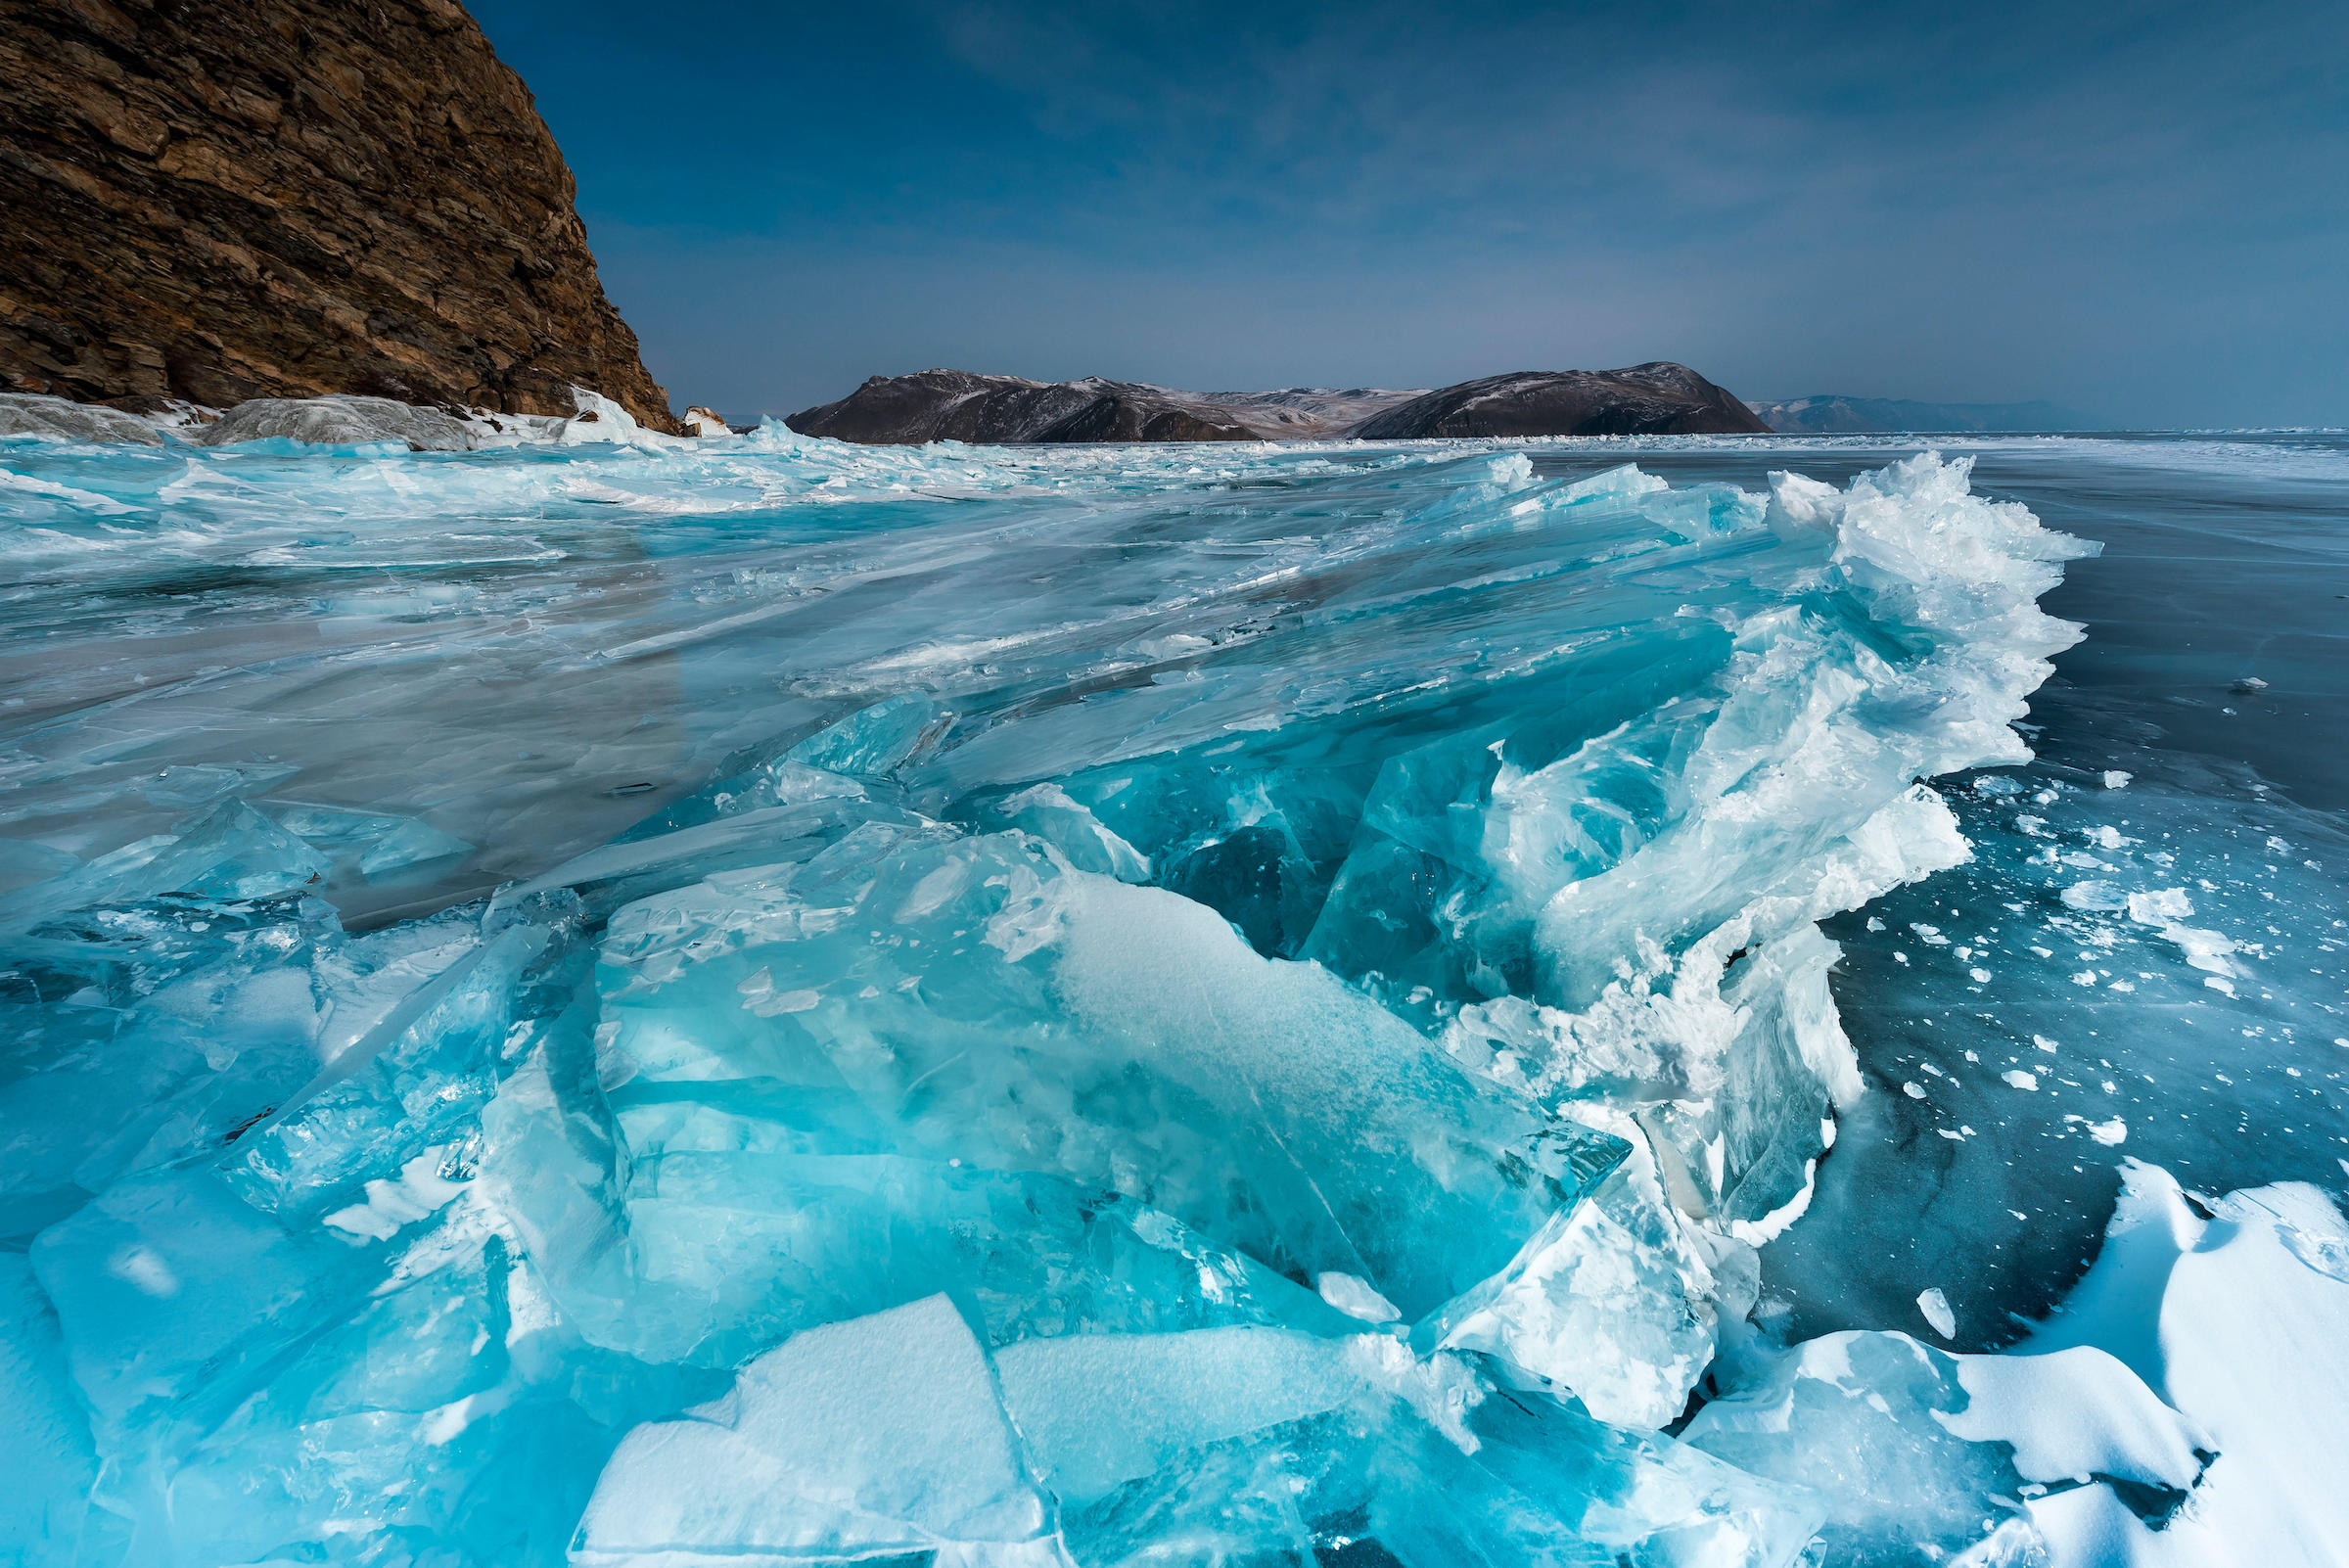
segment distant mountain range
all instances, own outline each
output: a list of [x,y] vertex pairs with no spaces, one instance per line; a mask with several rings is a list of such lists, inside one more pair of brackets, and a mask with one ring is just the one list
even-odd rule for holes
[[1619,435],[1839,434],[2082,431],[2109,428],[2105,422],[2045,400],[1978,405],[1825,394],[1781,400],[1740,400],[1683,364],[1656,361],[1616,370],[1518,371],[1433,390],[1292,388],[1275,391],[1201,392],[1096,377],[1055,383],[947,369],[870,379],[845,397],[788,416],[787,425],[805,434],[871,443],[911,443],[948,439],[984,444],[1117,441],[1299,440]]
[[1248,392],[1199,392],[1093,378],[1056,384],[945,369],[871,379],[844,398],[791,415],[785,423],[803,434],[872,443],[915,443],[947,438],[978,443],[1454,438],[1655,434],[1766,434],[1769,428],[1745,405],[1684,365],[1653,362],[1610,371],[1511,372],[1438,390],[1301,389]]
[[1942,403],[1825,394],[1775,401],[1745,400],[1745,405],[1773,432],[1785,434],[1826,434],[2085,431],[2110,428],[2108,422],[2043,400],[2008,403]]

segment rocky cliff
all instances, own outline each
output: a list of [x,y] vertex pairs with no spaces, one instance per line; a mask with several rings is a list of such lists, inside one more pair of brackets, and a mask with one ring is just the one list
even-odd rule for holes
[[892,378],[873,377],[849,396],[789,417],[789,427],[804,434],[885,443],[954,439],[985,443],[1096,441],[1371,438],[1663,433],[1685,434],[1760,433],[1769,428],[1732,395],[1681,365],[1653,362],[1625,370],[1523,373],[1487,378],[1437,391],[1294,389],[1266,392],[1197,392],[1098,379],[1051,384],[944,369]]
[[1656,434],[1767,434],[1769,427],[1733,395],[1683,365],[1652,361],[1635,367],[1605,371],[1523,372],[1488,377],[1432,392],[1371,417],[1352,433],[1364,439]]
[[174,397],[222,406],[250,397],[356,392],[538,414],[572,414],[571,384],[601,391],[646,424],[673,432],[666,394],[642,367],[635,337],[604,296],[574,204],[574,179],[525,87],[455,0],[0,0],[0,387],[92,400]]

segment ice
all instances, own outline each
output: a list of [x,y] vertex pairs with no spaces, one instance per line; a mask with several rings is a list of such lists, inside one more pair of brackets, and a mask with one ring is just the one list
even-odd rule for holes
[[[1812,1203],[1838,1126],[1869,1103],[1829,982],[1840,952],[1819,925],[1969,855],[1936,776],[2026,756],[2011,722],[2074,629],[2035,608],[2077,544],[1972,491],[1964,464],[1913,457],[1850,484],[1671,485],[1628,463],[1559,479],[1541,449],[1469,442],[1310,449],[855,449],[781,430],[670,440],[588,395],[577,413],[420,453],[311,412],[216,446],[12,445],[0,549],[27,571],[6,626],[0,989],[0,1238],[29,1260],[4,1372],[39,1437],[41,1509],[0,1515],[44,1551],[80,1527],[84,1562],[489,1562],[1309,1560],[1790,1564],[1813,1538],[1961,1549],[2024,1484],[2002,1455],[1885,1397],[1897,1462],[1873,1475],[1840,1436],[1790,1471],[1734,1417],[1769,1406],[1756,1261]],[[1954,1416],[1970,1395],[1959,1362],[1882,1333],[1847,1353],[1885,1386]],[[1809,1372],[1781,1375],[1790,1410],[1840,1421],[1854,1401]]]
[[[694,438],[673,438],[643,430],[621,404],[590,390],[575,386],[571,390],[576,412],[550,432],[562,444],[604,443],[637,446],[657,446]],[[548,432],[545,424],[534,425],[532,433],[543,437]]]
[[1321,1414],[1362,1395],[1365,1382],[1348,1361],[1349,1344],[1273,1328],[1234,1327],[1163,1335],[1094,1335],[1024,1341],[998,1354],[1003,1400],[1042,1474],[1065,1505],[1082,1508],[1128,1481],[1153,1474],[1185,1450]]
[[1365,1282],[1355,1276],[1332,1270],[1321,1273],[1314,1281],[1316,1293],[1326,1302],[1348,1315],[1369,1323],[1385,1323],[1397,1320],[1401,1315],[1394,1306]]
[[1128,883],[1144,883],[1150,879],[1150,862],[1122,838],[1099,822],[1093,813],[1056,785],[1043,783],[1006,798],[998,807],[1011,824],[1047,842],[1078,869],[1105,874]]
[[1466,1549],[1506,1561],[1603,1561],[1617,1551],[1754,1564],[1781,1561],[1812,1527],[1808,1499],[1764,1491],[1665,1439],[1634,1440],[1498,1390],[1448,1356],[1418,1362],[1397,1341],[1373,1334],[1333,1342],[1259,1328],[1133,1338],[1106,1336],[1023,1343],[998,1357],[1005,1402],[1065,1510],[1070,1547],[1081,1563],[1338,1548],[1368,1540],[1405,1561],[1453,1561]]
[[71,1564],[97,1464],[86,1418],[73,1398],[52,1306],[21,1254],[0,1254],[0,1420],[10,1434],[10,1483],[0,1489],[0,1547],[27,1568]]
[[414,818],[319,806],[294,805],[278,808],[275,819],[283,828],[337,858],[349,857],[362,877],[374,881],[416,865],[469,853],[475,846]]
[[2208,1436],[2197,1445],[2217,1453],[2182,1518],[2191,1549],[2239,1561],[2326,1562],[2349,1537],[2349,1507],[2334,1481],[2349,1468],[2338,1412],[2349,1398],[2349,1378],[2336,1349],[2349,1322],[2349,1281],[2339,1261],[2349,1254],[2349,1227],[2332,1202],[2315,1188],[2293,1183],[2230,1194],[2195,1214],[2173,1178],[2157,1168],[2128,1160],[2125,1195],[2104,1253],[2067,1305],[2025,1348],[2094,1347],[2118,1358],[2153,1395]]
[[1448,1356],[1423,1361],[1386,1335],[1322,1338],[1271,1327],[1210,1328],[1168,1334],[1090,1334],[1020,1341],[989,1358],[944,1298],[806,1331],[748,1365],[724,1400],[629,1434],[607,1466],[572,1552],[572,1561],[848,1560],[908,1547],[955,1561],[1105,1563],[1341,1549],[1369,1542],[1406,1561],[1445,1562],[1469,1549],[1507,1561],[1611,1560],[1616,1552],[1760,1566],[1787,1561],[1816,1524],[1815,1503],[1775,1492],[1663,1438],[1637,1439],[1501,1390]]
[[609,1048],[628,1084],[619,1114],[623,1135],[668,1138],[688,1103],[739,1117],[755,1084],[797,1083],[819,1123],[803,1114],[776,1155],[888,1154],[980,1170],[1032,1173],[1124,1192],[1280,1269],[1352,1272],[1416,1316],[1501,1266],[1555,1208],[1568,1207],[1622,1155],[1615,1139],[1544,1119],[1465,1075],[1390,1014],[1316,967],[1259,957],[1212,911],[1169,894],[1068,868],[1016,836],[962,837],[868,822],[796,865],[754,868],[642,899],[614,913],[603,955]]
[[1687,1225],[1666,1197],[1644,1138],[1628,1117],[1616,1124],[1633,1147],[1633,1157],[1582,1204],[1553,1218],[1509,1266],[1450,1303],[1426,1336],[1446,1348],[1487,1352],[1575,1394],[1595,1417],[1626,1426],[1660,1428],[1682,1413],[1690,1390],[1711,1360],[1721,1324],[1741,1320],[1752,1304],[1752,1261],[1742,1243]]
[[950,1562],[1064,1562],[1049,1543],[1053,1512],[1028,1476],[1014,1432],[1005,1421],[987,1356],[949,1301],[936,1296],[886,1313],[805,1330],[746,1365],[724,1399],[687,1410],[683,1420],[636,1428],[613,1454],[586,1508],[570,1557],[575,1564],[764,1564],[867,1558],[892,1552],[936,1551]]
[[[2349,1320],[2349,1226],[2323,1193],[2295,1183],[2234,1193],[2193,1209],[2165,1171],[2125,1160],[2126,1189],[2100,1257],[2059,1313],[2007,1354],[1946,1356],[1896,1333],[1843,1333],[1809,1342],[1749,1373],[1744,1387],[1700,1410],[1683,1435],[1693,1446],[1768,1476],[1819,1488],[1832,1501],[1823,1541],[1829,1561],[1931,1561],[1960,1551],[1971,1561],[2049,1561],[2062,1568],[2117,1562],[2333,1561],[2348,1520],[2333,1485],[2345,1457],[2337,1416],[2346,1386],[2334,1345]],[[1947,1305],[1930,1289],[1919,1302],[1947,1338]]]
[[1917,1309],[1936,1333],[1945,1340],[1955,1338],[1957,1325],[1955,1314],[1944,1292],[1937,1287],[1929,1287],[1918,1295]]
[[168,894],[232,899],[265,898],[297,892],[323,881],[329,864],[302,841],[241,801],[231,800],[177,824],[173,832],[136,841],[46,881],[23,887],[0,900],[0,919],[56,913],[96,904],[128,903]]
[[1815,1489],[1831,1510],[1821,1540],[1827,1561],[1845,1563],[1933,1562],[1961,1551],[1983,1551],[1982,1561],[2029,1561],[2022,1549],[2034,1534],[2017,1494],[2022,1482],[2003,1445],[1972,1443],[1952,1431],[1946,1418],[1969,1405],[1957,1360],[1897,1333],[1843,1333],[1808,1343],[1779,1361],[1766,1379],[1699,1411],[1683,1435],[1693,1447],[1754,1472]]

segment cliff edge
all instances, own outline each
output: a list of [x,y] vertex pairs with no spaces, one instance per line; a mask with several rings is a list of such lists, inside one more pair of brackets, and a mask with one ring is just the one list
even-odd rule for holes
[[647,426],[676,432],[666,394],[642,366],[636,338],[604,295],[574,203],[575,181],[528,90],[455,0],[0,0],[0,388],[91,400],[169,397],[221,406],[252,397],[349,392],[568,416],[575,382],[610,396]]

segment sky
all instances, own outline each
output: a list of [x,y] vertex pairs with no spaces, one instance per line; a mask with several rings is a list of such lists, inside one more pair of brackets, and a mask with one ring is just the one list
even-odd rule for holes
[[1093,374],[1196,389],[1441,385],[1497,372],[1681,360],[1745,398],[1833,393],[1954,401],[2048,400],[2130,428],[2349,424],[2349,7],[2332,0],[2234,4],[1718,5],[1136,4],[779,4],[709,0],[669,11],[627,0],[472,0],[486,34],[529,83],[571,163],[603,280],[672,397],[745,419],[842,397],[865,378],[943,366],[1059,380]]

